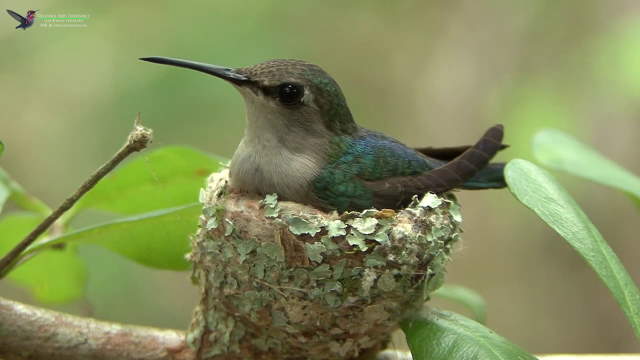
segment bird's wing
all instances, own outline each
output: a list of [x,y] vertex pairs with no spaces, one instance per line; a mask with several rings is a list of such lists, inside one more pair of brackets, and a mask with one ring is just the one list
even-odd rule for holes
[[399,208],[407,204],[414,195],[429,192],[442,193],[461,186],[476,175],[502,147],[503,130],[501,125],[496,125],[488,130],[473,146],[469,147],[451,161],[441,160],[427,157],[420,153],[387,136],[366,130],[356,137],[345,136],[337,137],[333,140],[327,165],[314,180],[313,187],[315,196],[329,207],[341,210],[360,210],[373,207],[380,208]]
[[11,10],[7,9],[7,13],[14,18],[14,19],[22,24],[22,23],[26,22],[26,18],[15,12]]
[[378,207],[396,204],[400,205],[414,195],[427,192],[442,193],[461,186],[485,168],[491,159],[502,147],[503,129],[502,125],[496,125],[488,129],[485,133],[476,143],[454,159],[440,166],[413,176],[404,176],[367,182],[366,186],[373,191],[376,206]]
[[[413,149],[422,154],[436,159],[448,161],[452,160],[463,153],[467,150],[473,146],[471,145],[462,145],[464,146],[448,147],[427,147],[415,148]],[[506,149],[510,146],[502,143],[500,150]]]
[[[384,135],[363,129],[361,134],[355,137],[347,136],[336,137],[333,141],[328,163],[314,181],[314,192],[316,196],[330,207],[341,211],[371,208],[377,203],[375,190],[371,188],[369,184],[395,178],[411,177],[443,165],[444,161],[427,158],[397,141]],[[384,207],[390,208],[395,206],[388,205]]]

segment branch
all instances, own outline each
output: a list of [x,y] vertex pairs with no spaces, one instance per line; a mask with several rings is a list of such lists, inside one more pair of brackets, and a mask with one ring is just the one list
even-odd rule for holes
[[0,260],[0,279],[6,275],[15,262],[19,255],[41,235],[61,216],[68,210],[88,191],[92,188],[106,175],[110,172],[121,162],[132,153],[140,151],[147,147],[151,140],[152,136],[152,131],[139,124],[139,115],[135,123],[134,128],[129,135],[126,144],[108,161],[104,164],[84,183],[77,189],[75,193],[68,198],[56,209],[48,216],[29,234],[8,253]]
[[7,360],[36,360],[40,359],[55,360],[60,359],[73,360],[100,359],[139,360],[194,360],[193,351],[185,344],[183,331],[126,325],[100,321],[88,318],[84,318],[31,306],[5,299],[0,297],[0,358]]

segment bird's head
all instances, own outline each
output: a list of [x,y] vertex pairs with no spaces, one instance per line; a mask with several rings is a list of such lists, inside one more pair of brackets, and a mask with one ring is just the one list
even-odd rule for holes
[[27,16],[35,16],[35,15],[38,10],[28,10],[27,12]]
[[184,60],[161,57],[147,57],[140,60],[192,69],[212,75],[225,80],[233,85],[242,94],[247,108],[248,128],[270,129],[291,132],[314,132],[335,135],[349,134],[358,130],[339,86],[333,78],[318,66],[299,60],[271,60],[251,66],[238,68],[229,68]]

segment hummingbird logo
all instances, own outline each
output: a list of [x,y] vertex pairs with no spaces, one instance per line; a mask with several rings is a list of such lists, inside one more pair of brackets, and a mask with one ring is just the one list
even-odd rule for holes
[[33,25],[35,21],[36,13],[39,10],[28,10],[26,16],[23,17],[23,16],[11,10],[7,9],[7,13],[17,21],[20,23],[16,28],[17,29],[21,28],[24,30]]

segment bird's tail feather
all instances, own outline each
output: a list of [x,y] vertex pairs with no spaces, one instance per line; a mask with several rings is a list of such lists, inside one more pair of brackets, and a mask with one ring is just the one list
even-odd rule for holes
[[503,129],[502,125],[498,124],[488,129],[482,137],[472,146],[457,157],[444,165],[435,169],[429,171],[421,175],[421,179],[423,190],[439,193],[451,190],[453,188],[460,187],[468,181],[472,179],[486,167],[491,159],[502,147]]
[[[454,159],[436,168],[419,175],[403,177],[367,182],[367,186],[375,194],[377,207],[386,207],[399,205],[405,200],[416,194],[428,192],[440,193],[463,186],[483,186],[487,189],[489,183],[482,183],[483,177],[479,177],[480,183],[466,184],[482,172],[487,171],[486,175],[490,178],[499,180],[500,171],[493,172],[485,169],[495,154],[502,149],[503,127],[499,124],[488,129],[485,133],[476,143]],[[493,176],[497,172],[498,176]]]
[[505,163],[491,163],[481,170],[475,175],[461,186],[461,188],[469,190],[475,190],[495,188],[503,188],[507,186],[504,177],[504,171]]

